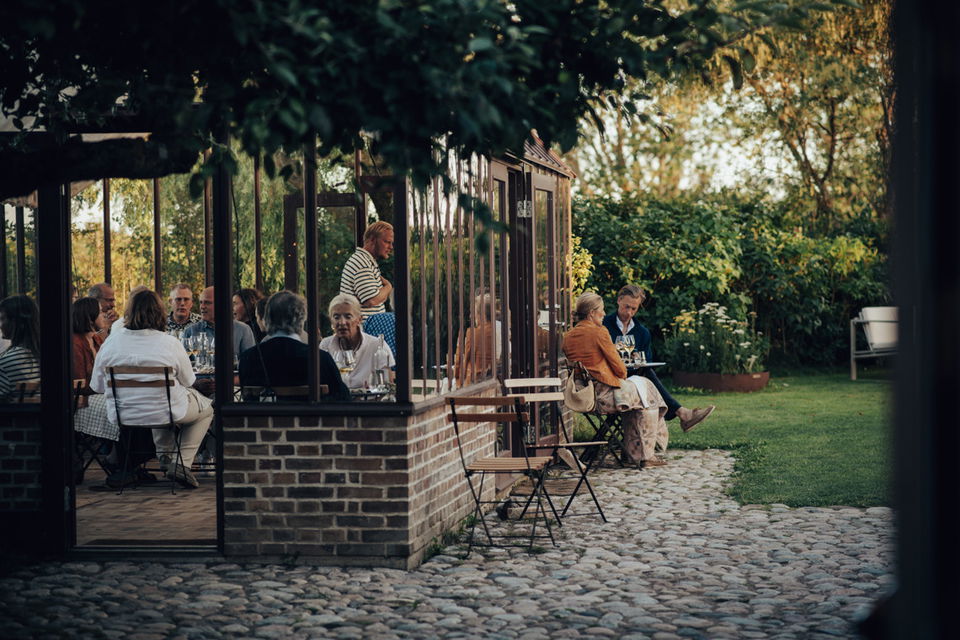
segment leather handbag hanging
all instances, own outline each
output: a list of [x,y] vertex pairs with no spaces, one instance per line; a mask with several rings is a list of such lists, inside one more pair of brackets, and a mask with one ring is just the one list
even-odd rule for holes
[[593,381],[586,372],[581,364],[577,362],[577,367],[570,371],[564,386],[564,404],[573,411],[581,413],[587,413],[593,411],[596,405],[596,395]]

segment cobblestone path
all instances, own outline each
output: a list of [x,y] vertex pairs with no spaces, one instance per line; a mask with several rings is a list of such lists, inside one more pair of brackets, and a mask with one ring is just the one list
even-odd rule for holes
[[[460,561],[453,546],[412,571],[223,563],[51,562],[32,566],[0,579],[0,618],[3,638],[111,638],[137,640],[176,638],[514,638],[525,640],[548,638],[815,638],[856,637],[852,624],[891,586],[893,524],[890,509],[741,507],[721,493],[732,467],[732,457],[721,451],[672,452],[668,466],[645,471],[603,470],[594,481],[611,522],[606,526],[593,516],[567,519],[556,547],[535,555],[516,550],[488,550]],[[578,497],[581,509],[589,503]]]

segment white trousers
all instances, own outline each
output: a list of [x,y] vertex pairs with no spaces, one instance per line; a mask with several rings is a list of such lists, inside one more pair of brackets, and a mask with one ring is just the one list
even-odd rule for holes
[[[180,426],[180,449],[183,460],[183,466],[189,470],[212,421],[214,413],[211,400],[195,389],[187,388],[187,410],[183,417],[177,421]],[[167,429],[153,429],[153,438],[157,456],[165,454],[169,456],[176,463],[176,444],[173,432]]]

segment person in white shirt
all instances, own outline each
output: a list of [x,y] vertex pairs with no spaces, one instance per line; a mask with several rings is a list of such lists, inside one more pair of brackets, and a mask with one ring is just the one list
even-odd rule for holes
[[[187,354],[179,340],[165,333],[166,317],[160,296],[151,290],[137,292],[129,304],[123,331],[116,333],[102,345],[95,358],[90,384],[92,391],[106,394],[108,419],[117,424],[117,404],[125,424],[161,424],[169,421],[166,391],[162,388],[125,388],[115,399],[113,387],[107,385],[109,366],[171,366],[174,384],[170,389],[170,404],[173,420],[180,425],[180,449],[183,464],[176,460],[176,446],[173,433],[166,429],[153,429],[153,438],[161,468],[166,466],[166,475],[188,489],[200,486],[189,469],[213,418],[212,402],[192,387],[196,379]],[[131,375],[121,375],[120,379],[130,379]],[[162,379],[152,375],[149,379]]]
[[[320,348],[328,352],[339,366],[344,383],[351,389],[366,387],[372,373],[378,366],[391,367],[395,365],[394,355],[388,344],[384,341],[385,363],[376,363],[376,354],[380,346],[380,338],[367,334],[361,330],[362,315],[360,302],[355,296],[347,294],[339,294],[331,300],[328,310],[334,329],[334,335],[324,338],[320,344]],[[346,371],[344,364],[345,352],[351,352],[354,357],[353,370]]]

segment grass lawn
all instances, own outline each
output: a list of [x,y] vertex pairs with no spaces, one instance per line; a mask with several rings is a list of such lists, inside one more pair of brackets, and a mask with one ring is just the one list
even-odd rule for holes
[[707,393],[689,389],[676,390],[675,397],[686,407],[718,405],[713,415],[691,432],[684,434],[676,420],[670,422],[670,449],[694,449],[717,448],[732,450],[736,458],[734,478],[728,493],[742,504],[762,504],[781,503],[791,506],[826,506],[830,505],[869,506],[889,505],[889,381],[876,374],[851,383],[848,372],[773,375],[767,390],[753,393]]

